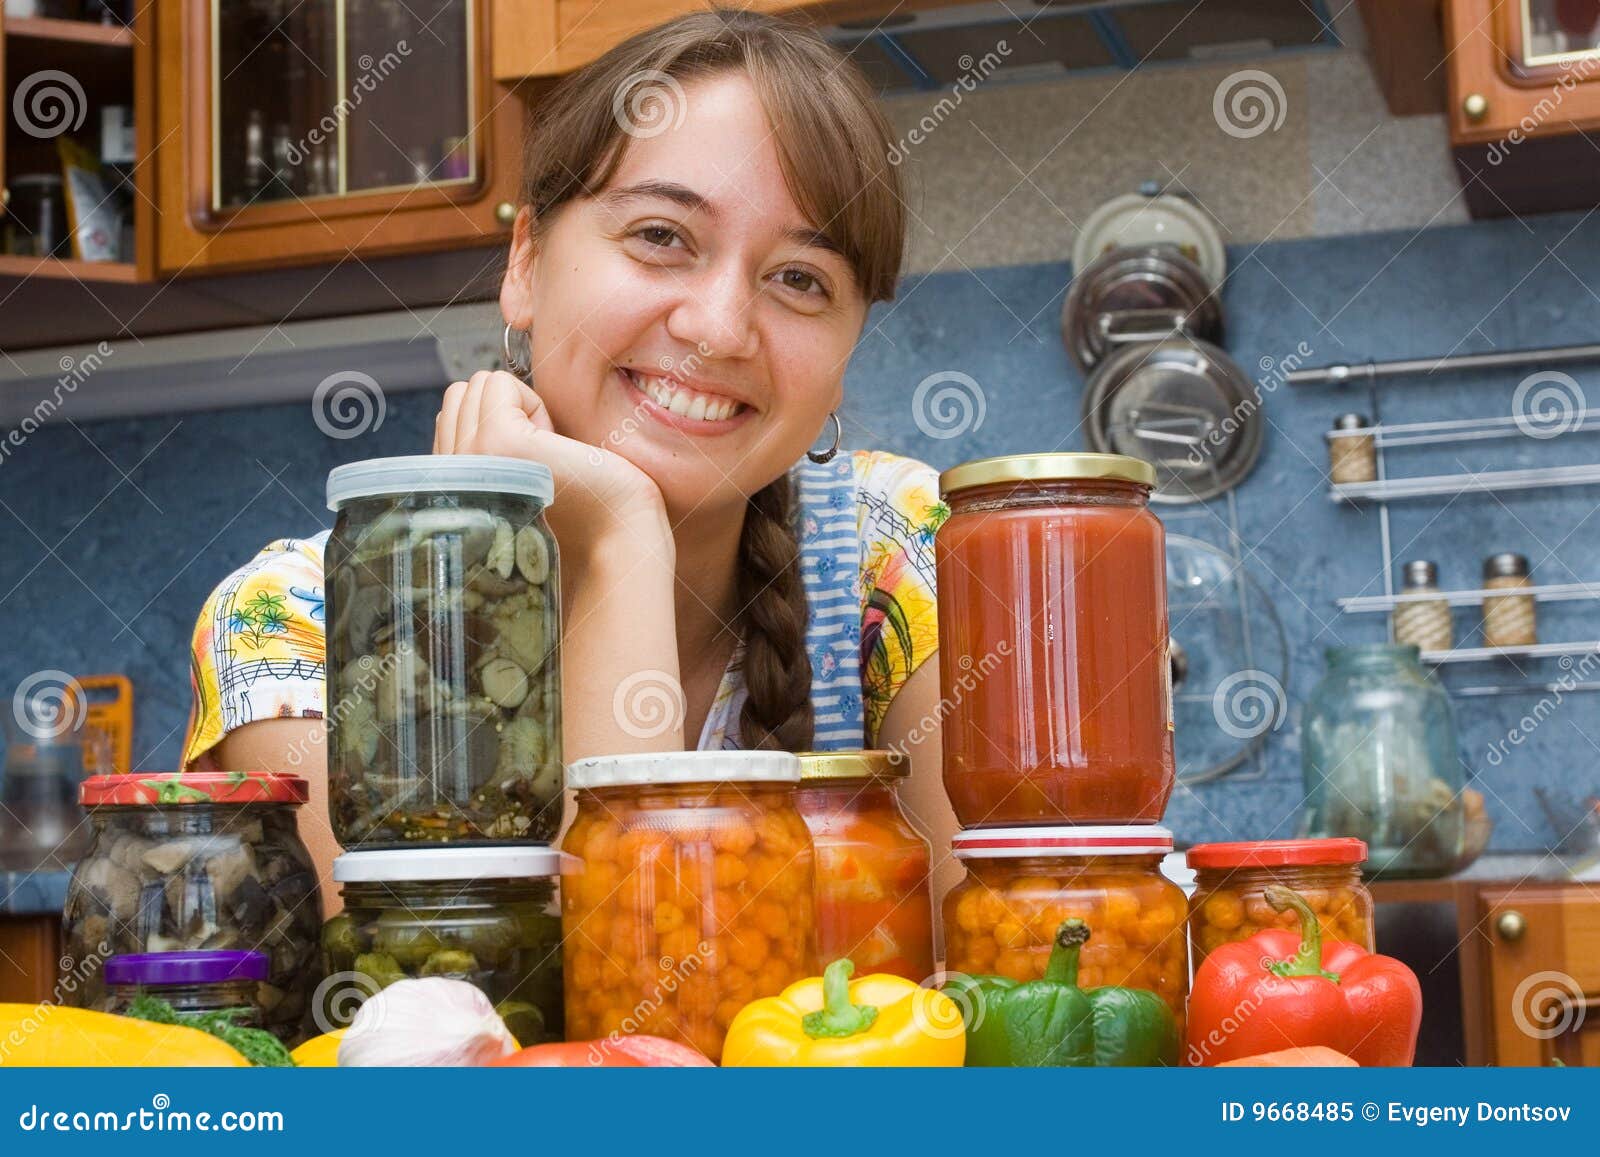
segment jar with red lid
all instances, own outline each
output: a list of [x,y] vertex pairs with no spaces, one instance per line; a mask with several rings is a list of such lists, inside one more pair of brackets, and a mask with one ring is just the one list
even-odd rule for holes
[[561,845],[568,855],[561,883],[565,1028],[568,1039],[599,1039],[615,1033],[645,1033],[682,1041],[717,1061],[728,1026],[745,1003],[777,993],[815,970],[812,838],[794,803],[801,765],[794,754],[769,751],[683,751],[583,759],[567,767],[567,785],[577,790],[577,811]]
[[1156,476],[1150,464],[1118,454],[1019,455],[967,463],[941,474],[941,491],[951,513],[936,534],[941,681],[949,710],[942,727],[945,790],[962,827],[1063,823],[1140,823],[1160,820],[1174,784],[1164,529],[1147,504]]
[[910,773],[910,762],[902,753],[887,751],[830,751],[801,753],[801,779],[795,802],[810,831],[816,858],[816,926],[818,959],[823,965],[840,958],[852,959],[857,977],[881,971],[922,983],[934,973],[934,961],[929,842],[912,826],[900,805],[896,786]]
[[256,985],[263,1026],[290,1043],[311,1031],[310,998],[322,976],[319,953],[322,903],[314,866],[296,828],[296,810],[307,800],[308,783],[298,776],[229,772],[98,774],[80,784],[79,801],[88,811],[93,830],[89,849],[73,870],[63,916],[66,969],[84,981],[71,994],[73,1004],[97,1008],[105,994],[104,964],[112,955],[225,950],[261,952],[268,957],[268,974]]
[[1189,901],[1189,936],[1194,967],[1221,944],[1241,940],[1267,928],[1297,929],[1300,917],[1292,910],[1276,911],[1265,898],[1266,886],[1279,883],[1300,893],[1317,915],[1324,938],[1353,942],[1371,951],[1375,948],[1373,899],[1362,881],[1361,865],[1369,853],[1364,842],[1354,837],[1198,844],[1187,852],[1187,864],[1196,871],[1196,889]]
[[1085,988],[1109,985],[1140,988],[1160,994],[1182,1026],[1188,983],[1184,890],[1161,874],[1161,859],[1173,849],[1171,832],[1153,825],[978,829],[959,833],[952,840],[953,853],[965,866],[968,876],[945,897],[943,908],[947,971],[1028,981],[1042,978],[1059,925],[1074,917],[1086,921],[1091,934],[1080,955],[1079,983]]

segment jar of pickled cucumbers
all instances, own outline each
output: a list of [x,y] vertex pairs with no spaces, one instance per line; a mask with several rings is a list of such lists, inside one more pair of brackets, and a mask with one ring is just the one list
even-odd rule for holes
[[1221,944],[1244,939],[1266,928],[1298,929],[1299,917],[1293,910],[1277,911],[1265,900],[1265,887],[1279,883],[1300,893],[1318,917],[1324,939],[1350,941],[1372,952],[1375,948],[1373,899],[1362,882],[1361,865],[1369,852],[1364,842],[1354,838],[1326,838],[1204,844],[1188,849],[1187,863],[1196,873],[1196,888],[1189,902],[1188,928],[1194,967]]
[[801,780],[796,802],[811,834],[816,856],[816,926],[818,959],[824,964],[846,956],[854,962],[856,976],[885,971],[921,983],[933,974],[934,962],[930,876],[930,844],[910,823],[900,805],[896,786],[910,773],[910,762],[902,753],[887,751],[827,751],[801,754]]
[[1042,978],[1059,925],[1071,918],[1084,919],[1091,933],[1080,955],[1079,983],[1086,988],[1110,985],[1146,989],[1162,997],[1182,1027],[1188,982],[1184,892],[1161,873],[1161,859],[1172,850],[1172,833],[1156,825],[977,828],[956,834],[952,841],[953,854],[964,863],[968,875],[943,900],[948,972],[1005,976],[1021,982]]
[[546,847],[467,846],[451,848],[414,848],[348,852],[334,860],[333,876],[340,884],[346,908],[322,927],[322,948],[327,980],[317,991],[316,1024],[324,1032],[347,1026],[365,999],[400,979],[442,976],[471,982],[488,996],[516,1039],[524,1046],[562,1039],[561,929],[558,899],[561,853]]
[[571,855],[563,872],[562,895],[566,1032],[571,1040],[640,1033],[678,1039],[717,1060],[728,1026],[745,1003],[774,994],[815,970],[813,919],[814,872],[811,837],[794,801],[801,763],[793,754],[759,751],[703,751],[590,758],[569,765],[566,781],[577,791],[577,810],[562,846]]
[[336,467],[328,476],[328,505],[339,513],[326,550],[328,743],[330,810],[335,836],[346,849],[470,841],[540,844],[555,837],[562,811],[560,629],[556,545],[542,514],[554,495],[552,475],[543,465],[509,458],[455,454],[378,459]]

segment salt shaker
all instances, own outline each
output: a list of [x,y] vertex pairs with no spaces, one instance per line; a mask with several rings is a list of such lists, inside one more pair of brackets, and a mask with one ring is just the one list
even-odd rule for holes
[[[1400,602],[1393,610],[1392,623],[1394,642],[1415,645],[1425,652],[1449,650],[1453,643],[1453,626],[1450,606],[1445,598]],[[1405,564],[1402,594],[1414,595],[1438,591],[1437,568],[1430,560],[1414,560]]]
[[[1531,594],[1509,596],[1485,597],[1483,604],[1483,632],[1485,645],[1491,647],[1514,647],[1533,646],[1537,641],[1535,599]],[[1520,554],[1506,552],[1493,555],[1484,561],[1484,589],[1515,589],[1531,587],[1528,559]]]
[[1375,439],[1372,433],[1346,433],[1350,431],[1360,431],[1368,429],[1368,419],[1362,414],[1348,413],[1337,417],[1333,427],[1333,436],[1329,438],[1330,472],[1331,481],[1336,484],[1376,481],[1377,469]]

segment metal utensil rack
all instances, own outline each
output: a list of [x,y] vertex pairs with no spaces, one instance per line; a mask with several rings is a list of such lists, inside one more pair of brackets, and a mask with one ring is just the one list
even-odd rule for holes
[[[1366,427],[1325,432],[1326,440],[1371,437],[1377,462],[1375,481],[1328,485],[1331,501],[1378,507],[1384,594],[1342,597],[1335,602],[1343,614],[1390,613],[1405,602],[1444,601],[1451,606],[1481,606],[1486,596],[1505,596],[1507,591],[1482,588],[1408,594],[1396,593],[1389,506],[1394,501],[1600,484],[1600,463],[1403,477],[1391,477],[1386,451],[1410,447],[1548,436],[1523,415],[1387,424],[1381,420],[1380,383],[1390,378],[1480,369],[1543,367],[1600,361],[1600,344],[1308,368],[1290,372],[1285,379],[1291,386],[1365,386],[1372,423]],[[1521,647],[1467,646],[1421,653],[1424,662],[1439,666],[1490,661],[1558,659],[1570,671],[1575,657],[1600,655],[1600,639],[1540,643]],[[1600,681],[1567,679],[1558,682],[1540,681],[1523,672],[1524,682],[1450,687],[1452,695],[1465,697],[1600,690]],[[1599,581],[1532,585],[1515,591],[1538,602],[1600,601]],[[1561,436],[1600,433],[1600,409],[1586,409],[1563,417]]]

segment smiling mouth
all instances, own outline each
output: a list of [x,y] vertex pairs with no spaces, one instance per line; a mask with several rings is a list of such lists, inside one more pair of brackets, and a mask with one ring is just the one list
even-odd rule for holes
[[630,384],[663,410],[688,421],[717,422],[724,421],[738,416],[751,407],[742,402],[725,396],[700,391],[671,379],[643,375],[625,367],[618,368]]

